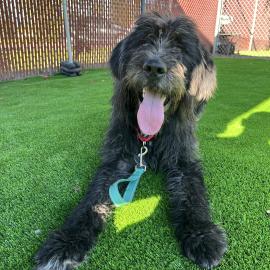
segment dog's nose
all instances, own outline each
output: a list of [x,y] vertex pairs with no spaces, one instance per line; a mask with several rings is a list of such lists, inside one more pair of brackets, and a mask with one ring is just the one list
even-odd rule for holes
[[161,75],[167,72],[167,67],[161,60],[157,59],[151,59],[147,61],[146,61],[143,66],[143,70],[149,74],[150,75]]

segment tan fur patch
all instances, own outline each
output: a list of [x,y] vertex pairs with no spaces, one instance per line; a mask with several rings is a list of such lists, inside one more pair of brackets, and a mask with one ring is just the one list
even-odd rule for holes
[[106,219],[108,216],[111,210],[110,209],[106,204],[98,204],[94,206],[93,206],[92,210],[98,214],[103,220],[107,220]]
[[174,88],[178,89],[178,91],[174,91],[172,94],[174,99],[177,101],[179,101],[184,94],[185,92],[185,76],[186,68],[185,66],[181,64],[178,64],[174,67],[173,67],[171,71],[173,75],[174,79]]
[[184,82],[185,78],[185,74],[186,68],[185,66],[181,64],[177,64],[176,66],[172,68],[172,72],[178,77],[182,79]]
[[190,88],[189,93],[190,91],[190,95],[195,96],[198,101],[207,100],[209,100],[213,95],[216,88],[216,71],[214,67],[212,68],[207,69],[204,65],[204,63],[203,63],[196,67],[192,73]]
[[177,94],[178,94],[179,98],[180,98],[184,95],[185,91],[185,82],[186,78],[185,77],[185,73],[187,69],[184,65],[180,64],[178,64],[174,67],[173,67],[171,72],[172,72],[174,79],[174,87],[178,89],[179,90]]

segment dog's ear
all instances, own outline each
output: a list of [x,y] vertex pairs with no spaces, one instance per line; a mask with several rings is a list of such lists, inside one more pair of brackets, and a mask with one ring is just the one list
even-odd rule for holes
[[204,48],[200,48],[200,52],[202,57],[202,59],[201,63],[196,66],[193,70],[191,76],[190,86],[189,91],[190,95],[195,97],[197,101],[201,102],[202,101],[206,101],[210,99],[213,95],[216,88],[216,71],[215,66],[209,54]]
[[113,74],[118,80],[120,76],[120,65],[119,67],[120,60],[122,49],[123,44],[123,40],[119,42],[113,50],[109,61],[109,64]]

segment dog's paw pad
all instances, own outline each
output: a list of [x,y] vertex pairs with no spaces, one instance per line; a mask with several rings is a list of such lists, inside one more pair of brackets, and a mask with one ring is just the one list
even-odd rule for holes
[[192,232],[186,233],[182,241],[182,248],[185,256],[186,256],[198,265],[203,268],[210,269],[213,267],[217,266],[220,262],[227,248],[226,237],[225,233],[217,225],[211,224]]

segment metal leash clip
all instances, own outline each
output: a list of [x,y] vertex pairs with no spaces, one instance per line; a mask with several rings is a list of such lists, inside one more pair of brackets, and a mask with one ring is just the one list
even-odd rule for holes
[[141,148],[140,149],[140,153],[138,155],[140,159],[139,164],[139,166],[137,163],[136,168],[143,168],[145,172],[146,170],[146,166],[147,165],[143,164],[143,156],[144,156],[148,153],[148,149],[146,145],[146,142],[143,142],[143,144]]

